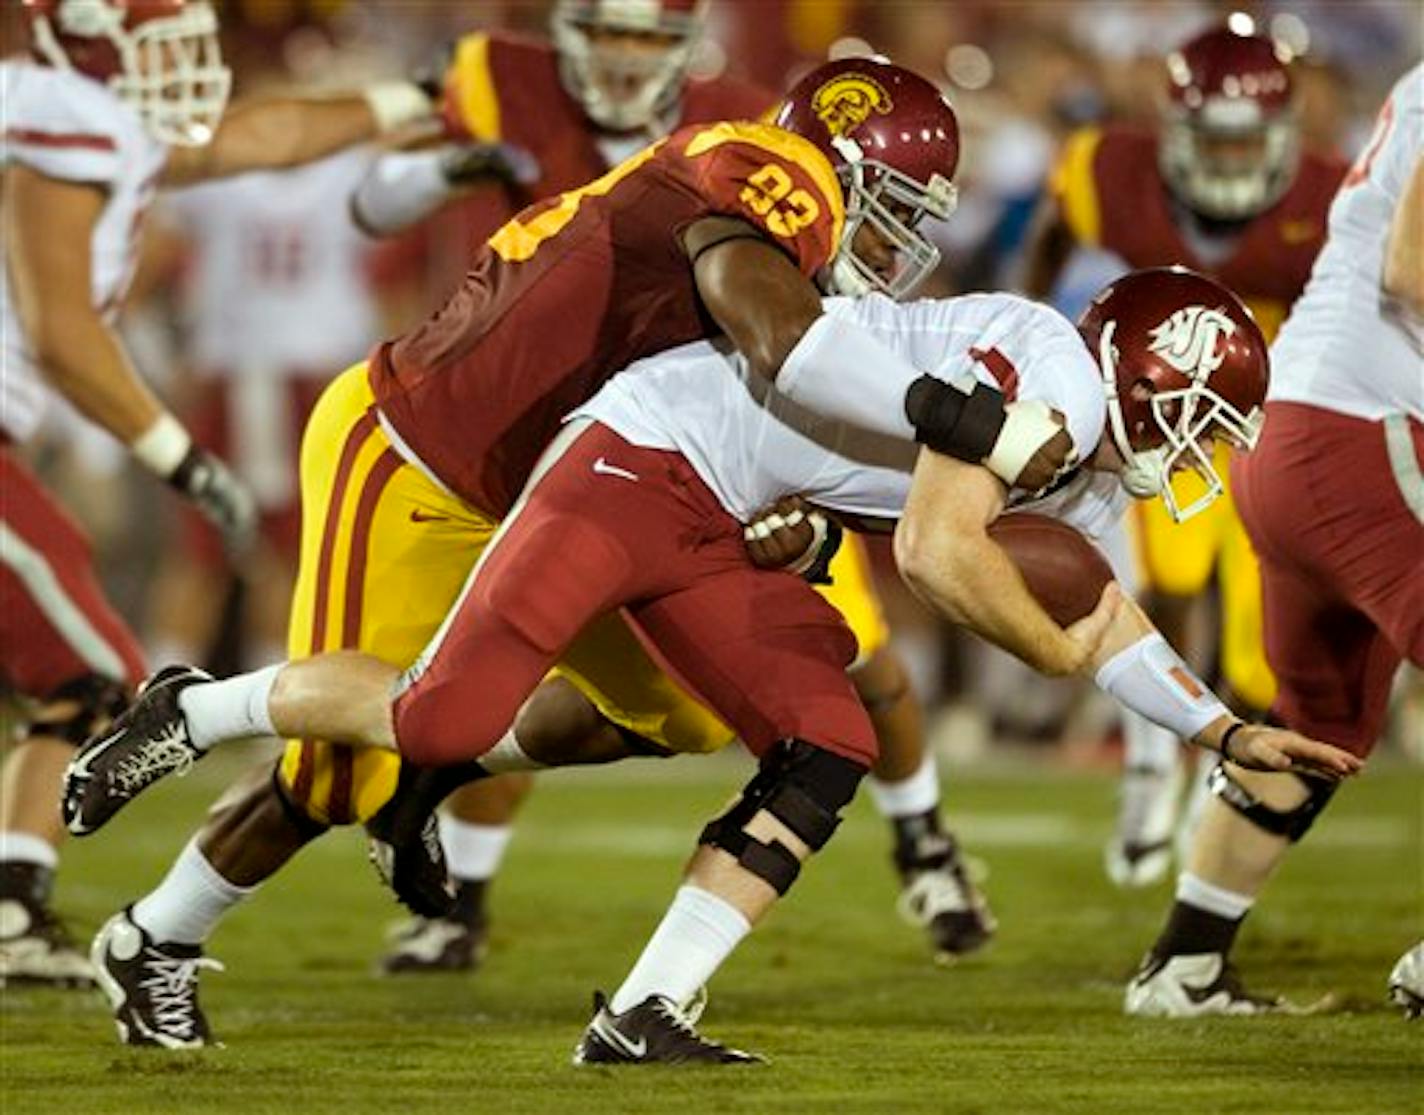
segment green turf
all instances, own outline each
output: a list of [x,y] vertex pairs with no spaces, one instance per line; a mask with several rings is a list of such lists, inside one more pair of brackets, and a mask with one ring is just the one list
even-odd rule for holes
[[[1321,1018],[1166,1023],[1126,1020],[1118,1013],[1121,982],[1154,933],[1169,891],[1117,893],[1102,879],[1098,850],[1111,814],[1112,782],[1103,775],[1007,772],[963,777],[950,794],[964,840],[988,861],[1001,934],[988,952],[949,971],[930,966],[916,934],[895,920],[882,826],[862,800],[825,856],[715,982],[704,1030],[770,1056],[769,1067],[726,1070],[575,1070],[566,1063],[594,988],[615,986],[661,912],[699,825],[745,774],[728,760],[687,760],[627,776],[609,772],[548,778],[531,806],[497,891],[492,954],[479,976],[383,980],[369,974],[385,926],[395,915],[350,833],[313,848],[216,935],[210,950],[229,970],[205,976],[204,1001],[226,1049],[178,1055],[120,1049],[101,1004],[91,995],[11,991],[3,996],[0,1112],[55,1115],[152,1112],[341,1113],[707,1112],[1252,1113],[1334,1112],[1367,1115],[1424,1110],[1424,1025],[1409,1026],[1382,1004],[1384,973],[1420,930],[1421,772],[1383,765],[1345,792],[1281,877],[1243,935],[1238,957],[1255,983],[1304,999],[1334,990],[1349,1009]],[[156,791],[100,836],[72,845],[60,902],[84,930],[153,882],[230,769],[213,759],[188,779]]]

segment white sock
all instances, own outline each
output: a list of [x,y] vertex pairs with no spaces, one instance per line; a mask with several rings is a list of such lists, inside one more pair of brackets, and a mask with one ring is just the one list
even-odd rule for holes
[[190,685],[179,694],[178,703],[187,723],[192,743],[200,750],[206,750],[215,744],[257,736],[275,735],[268,704],[274,682],[284,663],[210,683]]
[[458,880],[488,880],[497,873],[512,835],[512,827],[508,825],[483,825],[471,823],[447,814],[441,814],[439,820],[441,842],[444,849],[450,874]]
[[741,912],[716,895],[685,883],[677,892],[673,902],[626,979],[613,997],[609,1007],[615,1013],[622,1013],[653,995],[661,995],[680,1005],[687,1002],[712,975],[751,929],[750,924]]
[[131,919],[157,941],[196,945],[204,942],[227,911],[250,896],[258,888],[237,886],[224,879],[208,861],[198,847],[196,838],[187,844],[159,886],[133,906]]
[[866,785],[877,808],[884,818],[893,819],[920,815],[939,807],[940,791],[936,762],[927,750],[920,767],[907,778],[896,782],[886,782],[872,776],[866,779]]
[[0,862],[22,862],[35,864],[42,867],[52,869],[57,867],[59,859],[57,849],[44,838],[30,833],[15,831],[0,832]]
[[478,758],[479,765],[490,774],[500,774],[514,772],[527,772],[545,769],[545,765],[534,760],[522,749],[515,734],[514,728],[510,728],[492,748]]
[[1125,771],[1170,775],[1181,760],[1181,745],[1177,735],[1130,710],[1123,710],[1124,766]]
[[1252,907],[1255,901],[1254,896],[1245,895],[1216,886],[1187,871],[1179,875],[1175,896],[1178,901],[1227,919],[1240,920]]

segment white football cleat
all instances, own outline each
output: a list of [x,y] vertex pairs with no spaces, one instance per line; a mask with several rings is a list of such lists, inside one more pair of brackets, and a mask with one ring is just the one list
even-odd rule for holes
[[1181,764],[1166,771],[1132,767],[1123,771],[1119,793],[1119,808],[1116,831],[1104,849],[1104,866],[1109,879],[1120,888],[1141,888],[1157,883],[1169,873],[1173,856],[1173,837],[1184,775]]
[[1417,1019],[1424,1017],[1424,942],[1420,942],[1405,953],[1394,966],[1388,979],[1388,993],[1390,1001],[1403,1008],[1406,1018]]
[[1177,1019],[1218,1015],[1311,1014],[1326,1009],[1334,1000],[1328,995],[1310,1006],[1301,1006],[1279,997],[1252,994],[1245,989],[1238,974],[1221,953],[1200,954],[1157,957],[1149,954],[1126,989],[1124,997],[1124,1013],[1134,1016]]

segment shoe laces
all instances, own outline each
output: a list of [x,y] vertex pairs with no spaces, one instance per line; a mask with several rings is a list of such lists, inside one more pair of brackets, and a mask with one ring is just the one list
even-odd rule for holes
[[196,989],[199,969],[222,971],[224,967],[221,962],[204,956],[186,957],[172,957],[152,947],[147,947],[143,956],[144,975],[137,984],[147,994],[149,1010],[154,1021],[162,1032],[187,1039],[193,1037],[198,1015]]
[[703,1047],[714,1048],[721,1048],[718,1044],[703,1037],[696,1029],[693,1021],[689,1014],[670,1000],[660,997],[655,1000],[654,1007],[656,1013],[684,1038]]
[[194,750],[185,740],[182,726],[175,724],[133,750],[116,765],[113,779],[125,793],[134,793],[143,789],[159,778],[171,773],[182,778],[197,760]]

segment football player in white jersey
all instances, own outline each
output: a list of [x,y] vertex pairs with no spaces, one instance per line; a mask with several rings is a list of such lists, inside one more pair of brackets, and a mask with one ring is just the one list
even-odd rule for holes
[[35,702],[25,740],[13,749],[0,776],[0,979],[83,984],[91,974],[48,907],[62,824],[54,803],[72,747],[120,708],[142,672],[141,655],[126,626],[102,597],[83,536],[28,472],[14,449],[35,431],[48,390],[58,390],[79,412],[127,445],[137,460],[193,502],[237,548],[246,541],[252,522],[252,499],[217,458],[199,448],[138,377],[113,327],[133,269],[135,237],[155,189],[258,168],[289,166],[330,153],[429,115],[430,100],[417,86],[399,81],[321,100],[276,99],[226,108],[230,76],[220,59],[215,16],[207,3],[193,0],[24,0],[32,57],[1,62],[4,268],[0,268],[4,376],[0,380],[0,484],[7,496],[0,514],[1,671],[6,684]]
[[[1402,660],[1424,668],[1424,255],[1424,64],[1399,80],[1380,113],[1374,133],[1331,204],[1327,238],[1305,289],[1272,347],[1272,374],[1260,444],[1232,467],[1238,507],[1261,561],[1267,658],[1280,686],[1272,711],[1279,723],[1367,758],[1384,728],[1392,680]],[[1166,925],[1125,994],[1128,1013],[1172,1017],[1299,1010],[1279,998],[1248,995],[1232,972],[1228,957],[1240,925],[1289,846],[1303,837],[1329,800],[1332,787],[1285,774],[1250,773],[1220,766]],[[1396,968],[1395,986],[1406,989],[1411,968],[1407,958]]]
[[[672,906],[626,981],[609,1001],[600,999],[575,1061],[747,1061],[751,1056],[700,1037],[693,1026],[698,991],[828,839],[874,752],[873,734],[843,670],[854,647],[837,615],[800,578],[755,570],[742,548],[743,520],[794,492],[858,520],[899,520],[895,557],[909,583],[937,610],[1049,674],[1090,673],[1108,692],[1156,722],[1251,769],[1309,769],[1331,779],[1354,773],[1356,758],[1283,729],[1241,723],[1189,671],[1138,610],[1110,584],[1092,614],[1065,631],[1044,612],[986,528],[1006,507],[1007,489],[982,466],[960,464],[941,454],[943,402],[958,383],[1061,414],[1085,462],[1071,477],[1024,504],[1096,536],[1123,512],[1129,495],[1162,496],[1175,516],[1190,517],[1222,489],[1210,459],[1215,436],[1251,445],[1267,379],[1266,346],[1249,314],[1227,290],[1188,271],[1135,272],[1102,293],[1077,330],[1053,311],[1005,294],[899,305],[879,296],[829,300],[803,359],[789,359],[771,389],[728,346],[698,341],[637,363],[579,411],[550,449],[439,633],[406,675],[369,655],[323,654],[260,674],[190,685],[171,714],[142,697],[124,727],[86,755],[140,757],[157,737],[184,739],[192,760],[260,720],[272,731],[396,749],[417,765],[446,766],[464,776],[620,758],[632,752],[606,732],[557,748],[523,734],[514,714],[584,624],[619,605],[761,759],[761,769],[738,802],[707,826]],[[1207,494],[1179,508],[1166,479],[1182,466],[1199,473]],[[116,806],[133,794],[98,777],[86,784]],[[889,345],[914,378],[891,374],[874,356]],[[842,352],[841,373],[824,373],[821,345]],[[133,984],[124,1009],[142,1006],[142,985]]]

